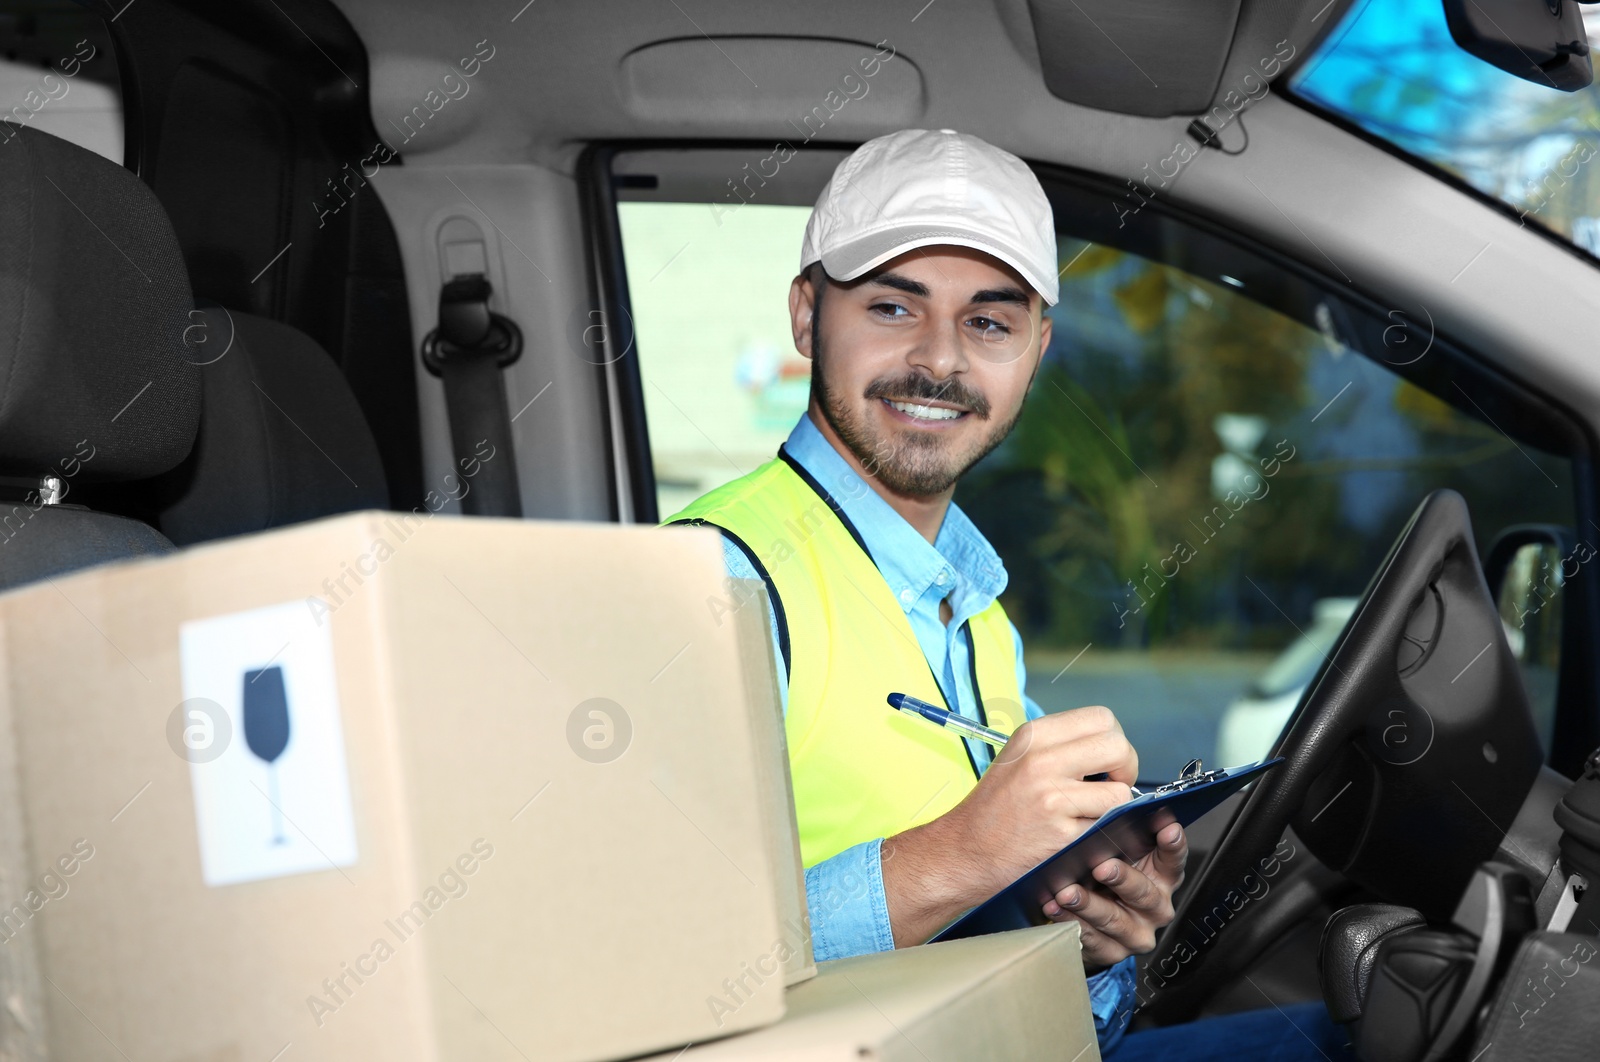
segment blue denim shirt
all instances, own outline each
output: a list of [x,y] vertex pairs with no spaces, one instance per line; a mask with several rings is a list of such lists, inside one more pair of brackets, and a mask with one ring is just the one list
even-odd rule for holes
[[[956,504],[951,504],[932,545],[873,489],[828,442],[807,415],[802,415],[785,444],[786,451],[835,499],[860,534],[878,568],[898,600],[951,709],[976,720],[978,716],[969,663],[970,646],[960,631],[966,620],[986,609],[1006,587],[1007,574],[997,553]],[[857,845],[806,870],[809,914],[816,958],[822,960],[894,948],[881,873],[881,837]],[[1134,961],[1131,957],[1089,978],[1089,996],[1102,1051],[1114,1046],[1127,1026],[1135,999]],[[1021,639],[1013,624],[1018,688],[1023,691],[1023,711],[1029,720],[1045,714],[1027,694]],[[760,578],[740,549],[727,539],[723,540],[727,570],[734,578]],[[777,643],[776,619],[769,612],[780,691],[787,705],[787,677]],[[992,750],[981,741],[964,739],[981,771],[989,765]],[[948,598],[953,614],[948,625],[940,620],[940,602]]]

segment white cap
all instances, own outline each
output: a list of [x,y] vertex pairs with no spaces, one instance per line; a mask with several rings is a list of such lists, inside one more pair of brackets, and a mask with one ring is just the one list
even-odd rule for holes
[[848,282],[913,248],[934,245],[956,245],[983,251],[1012,266],[1052,307],[1059,299],[1056,238],[1052,209],[1035,175],[1019,158],[974,136],[946,129],[936,131],[907,129],[867,141],[840,163],[819,197],[806,225],[801,253],[801,271],[819,259],[830,278]]

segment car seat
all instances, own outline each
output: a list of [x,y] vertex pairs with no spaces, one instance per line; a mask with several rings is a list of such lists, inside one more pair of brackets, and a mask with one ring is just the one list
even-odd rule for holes
[[125,168],[67,141],[7,122],[0,140],[0,316],[0,475],[11,495],[0,507],[0,590],[98,563],[171,551],[172,543],[147,523],[87,507],[74,499],[75,488],[94,483],[132,482],[161,474],[180,463],[192,448],[200,416],[200,373],[185,356],[184,334],[193,305],[187,271],[169,220],[153,193]]
[[182,545],[282,526],[347,511],[388,507],[389,498],[379,450],[354,394],[330,355],[306,334],[274,320],[215,307],[196,310],[188,348],[202,379],[199,435],[188,458],[152,486],[157,505],[153,521],[175,544]]

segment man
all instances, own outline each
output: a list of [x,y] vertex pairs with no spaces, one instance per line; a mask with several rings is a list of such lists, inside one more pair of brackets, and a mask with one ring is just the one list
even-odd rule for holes
[[[672,520],[720,528],[731,575],[765,580],[770,596],[814,944],[819,960],[918,944],[1071,841],[1106,810],[1129,799],[1138,759],[1110,710],[1093,706],[1047,716],[1025,695],[1021,640],[997,599],[1007,580],[999,556],[951,499],[959,476],[1002,442],[1016,422],[1052,333],[1043,309],[1059,298],[1054,217],[1038,181],[1022,161],[974,137],[950,131],[905,130],[867,142],[839,165],[808,221],[789,305],[795,347],[814,363],[809,407],[773,461],[691,503]],[[1183,879],[1188,844],[1174,824],[1158,834],[1155,852],[1134,863],[1111,859],[1043,906],[1048,919],[1079,921],[1097,1031],[1106,1050],[1122,1035],[1135,1001],[1132,955],[1153,949],[1155,931],[1172,919],[1171,894]],[[1013,734],[1001,752],[889,709],[888,693],[904,692]]]

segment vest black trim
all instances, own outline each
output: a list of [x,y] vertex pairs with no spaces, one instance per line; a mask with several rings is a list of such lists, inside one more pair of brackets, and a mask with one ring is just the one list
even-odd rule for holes
[[[831,509],[874,566],[879,567],[860,533],[838,502],[781,444],[777,454]],[[970,628],[970,621],[965,621],[962,628],[968,644],[972,685],[980,723],[987,726],[987,719],[977,679],[976,662],[976,644]],[[977,764],[966,736],[958,736],[975,776],[981,778],[982,772]],[[929,671],[948,708],[953,701],[930,664]]]
[[692,518],[672,522],[672,525],[697,526],[707,526],[715,528],[741,551],[766,586],[776,622],[780,652],[783,662],[786,682],[791,670],[791,655],[789,629],[781,598],[770,574],[752,549],[737,534],[726,528],[702,518]]
[[[985,726],[989,725],[987,714],[980,685],[978,680],[977,657],[976,643],[970,628],[970,620],[963,623],[963,628],[966,634],[969,651],[969,665],[970,679],[980,723]],[[998,752],[991,748],[990,757],[991,764]]]
[[[968,645],[971,674],[971,684],[981,725],[988,726],[981,693],[977,678],[976,661],[976,644],[968,621],[963,622],[962,629]],[[960,735],[962,745],[975,776],[981,780],[982,775],[972,751],[970,741],[964,735]],[[947,710],[951,700],[948,693],[944,691],[936,673],[933,679],[945,697]],[[991,750],[991,763],[995,753]]]
[[851,536],[876,567],[876,562],[858,530],[850,520],[837,500],[787,451],[786,447],[780,445],[778,455],[831,509]]

